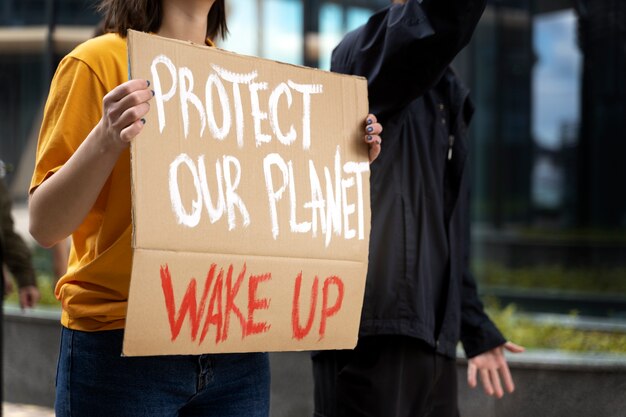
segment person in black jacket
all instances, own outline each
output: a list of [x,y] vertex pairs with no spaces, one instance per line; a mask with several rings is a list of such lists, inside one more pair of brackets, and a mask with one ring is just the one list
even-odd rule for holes
[[468,383],[475,387],[478,375],[487,394],[502,397],[505,389],[512,393],[514,385],[502,350],[521,352],[523,348],[505,340],[483,310],[469,266],[469,171],[467,161],[467,129],[473,110],[467,91],[449,66],[453,58],[468,42],[485,6],[485,0],[408,0],[388,7],[374,14],[365,25],[348,34],[332,53],[331,71],[363,76],[368,79],[370,110],[385,128],[385,146],[371,166],[371,202],[372,222],[368,271],[358,344],[354,350],[317,352],[313,356],[316,417],[354,416],[439,416],[458,416],[455,360],[457,343],[461,339],[468,359]]

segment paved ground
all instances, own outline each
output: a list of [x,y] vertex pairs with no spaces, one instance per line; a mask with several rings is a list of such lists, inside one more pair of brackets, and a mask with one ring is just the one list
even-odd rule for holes
[[27,405],[8,403],[2,403],[2,416],[7,417],[54,417],[54,410],[40,407],[31,405]]

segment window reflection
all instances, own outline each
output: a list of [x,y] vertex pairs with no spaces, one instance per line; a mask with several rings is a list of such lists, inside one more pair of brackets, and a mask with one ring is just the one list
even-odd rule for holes
[[572,310],[589,316],[626,317],[626,199],[617,191],[626,188],[626,169],[615,155],[626,151],[623,138],[626,121],[626,89],[622,74],[626,64],[626,30],[620,17],[626,10],[626,3],[602,0],[584,1],[574,3],[543,0],[532,5],[523,1],[506,0],[490,3],[464,59],[457,63],[471,84],[477,109],[472,128],[474,241],[473,267],[484,292],[496,296],[502,304],[513,302],[522,310],[569,314]]
[[320,10],[320,32],[321,40],[320,45],[319,68],[329,70],[332,51],[341,40],[346,33],[365,23],[372,14],[373,10],[360,7],[341,5],[334,3],[323,3]]

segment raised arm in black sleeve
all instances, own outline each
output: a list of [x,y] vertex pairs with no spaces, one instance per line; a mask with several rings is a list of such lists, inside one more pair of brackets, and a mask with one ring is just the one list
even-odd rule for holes
[[421,4],[416,0],[408,0],[405,5],[392,5],[373,15],[365,25],[347,35],[332,53],[331,71],[362,76],[368,78],[370,111],[382,117],[395,110],[403,107],[436,84],[442,73],[459,51],[468,43],[485,7],[485,0],[426,0]]

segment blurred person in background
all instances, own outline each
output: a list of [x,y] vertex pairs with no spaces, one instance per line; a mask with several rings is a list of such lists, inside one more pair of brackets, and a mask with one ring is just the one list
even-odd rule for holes
[[31,252],[23,239],[14,229],[14,223],[11,211],[12,207],[11,201],[8,189],[3,179],[6,172],[4,162],[0,160],[0,219],[1,223],[0,234],[0,244],[2,251],[2,265],[0,266],[3,284],[3,297],[9,295],[13,290],[13,284],[8,273],[5,273],[5,266],[17,283],[19,304],[22,309],[35,307],[40,299],[40,295],[36,281],[36,275],[32,263]]

